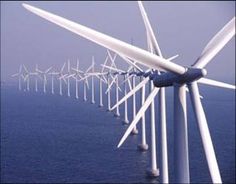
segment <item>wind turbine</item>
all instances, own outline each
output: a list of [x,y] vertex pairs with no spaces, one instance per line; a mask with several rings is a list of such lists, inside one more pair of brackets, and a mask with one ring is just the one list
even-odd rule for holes
[[75,83],[76,95],[76,99],[80,98],[79,97],[79,83],[78,85],[79,81],[78,76],[81,80],[82,76],[80,75],[84,73],[84,72],[80,70],[79,69],[79,59],[77,59],[77,61],[76,68],[72,68],[74,67],[70,68],[76,73],[73,75],[74,80],[75,78]]
[[[95,91],[94,86],[94,77],[95,76],[91,75],[91,103],[94,104],[95,104],[94,89]],[[92,67],[91,72],[94,73],[94,67],[95,65],[94,56],[92,56]]]
[[67,96],[70,97],[70,78],[71,78],[73,74],[71,72],[70,64],[70,60],[68,59],[67,65],[68,69],[67,67],[68,74],[66,78],[67,78]]
[[59,83],[59,94],[62,95],[62,79],[66,84],[67,82],[65,78],[67,75],[68,74],[63,74],[63,71],[65,67],[66,63],[64,63],[61,68],[58,75]]
[[43,75],[43,92],[46,93],[46,89],[47,79],[47,75],[52,68],[53,67],[50,67],[44,71],[40,70],[41,69],[36,68],[36,71]]
[[84,73],[83,75],[83,79],[82,77],[79,81],[83,81],[84,96],[84,101],[87,101],[87,87],[89,90],[89,86],[88,79],[89,75],[87,75],[89,71],[93,68],[93,62],[87,69]]
[[[212,180],[215,183],[220,183],[222,182],[215,154],[205,115],[201,102],[197,83],[202,83],[214,85],[214,81],[205,78],[201,80],[207,73],[204,68],[214,57],[228,42],[235,34],[235,17],[226,24],[211,40],[203,50],[201,55],[193,65],[187,68],[144,50],[114,38],[91,29],[66,19],[36,8],[29,5],[23,4],[25,8],[38,15],[79,35],[98,44],[123,55],[137,62],[154,70],[164,70],[164,72],[157,73],[153,73],[150,77],[155,87],[147,98],[145,102],[130,125],[118,146],[120,146],[136,125],[139,119],[143,114],[151,103],[158,92],[160,87],[174,86],[174,102],[175,135],[175,153],[176,157],[175,168],[175,182],[180,182],[189,183],[189,176],[187,136],[187,126],[185,97],[186,91],[185,87],[188,86],[190,93],[192,104],[198,125],[208,165]],[[231,88],[235,89],[235,86],[231,86],[227,84],[222,83],[221,87]]]
[[20,64],[18,73],[13,74],[12,77],[17,77],[18,75],[18,88],[21,92],[22,87],[21,84],[21,78],[23,78],[22,71],[22,64],[21,66]]
[[25,79],[23,80],[27,82],[27,91],[31,90],[30,89],[30,76],[32,73],[28,71],[28,70],[24,64],[23,63],[23,67],[26,73],[26,74],[23,78]]
[[[119,78],[120,70],[118,70],[116,64],[115,65],[115,60],[117,56],[117,54],[114,55],[114,57],[112,57],[110,52],[108,49],[107,52],[111,62],[111,66],[110,67],[105,65],[101,65],[104,67],[110,70],[109,71],[110,76],[112,79],[111,83],[109,84],[107,88],[106,93],[110,92],[111,89],[113,84],[115,84],[115,91],[116,99],[116,103],[118,103],[119,99],[119,91],[121,91],[120,87],[119,86]],[[115,117],[119,117],[120,115],[119,105],[118,107],[117,105],[116,110],[116,111],[114,115]],[[115,72],[110,72],[113,71],[114,71],[115,68]]]
[[59,74],[59,72],[57,72],[53,71],[47,74],[51,75],[51,93],[54,94],[54,76],[60,75]]
[[35,72],[33,73],[35,76],[35,92],[38,92],[38,78],[42,79],[39,74],[38,70],[38,66],[36,63],[35,68]]
[[[107,77],[106,79],[107,85],[107,89],[105,93],[107,94],[107,111],[111,111],[111,98],[110,89],[113,83],[110,82],[110,78],[114,79],[114,76],[113,78],[110,68],[107,73]],[[110,61],[111,63],[110,65],[111,67],[115,65],[115,63],[114,63],[117,56],[116,52],[112,58],[110,51],[107,48],[107,53]],[[107,62],[106,60],[105,65]]]
[[[107,82],[107,81],[105,77],[103,76],[106,75],[108,74],[104,73],[104,75],[103,74],[99,80],[99,107],[103,107],[103,88],[102,81],[103,83],[102,78],[103,78],[106,84]],[[103,65],[107,65],[106,64],[108,60],[108,54],[106,57]],[[103,73],[105,68],[103,67],[102,66],[101,73]]]

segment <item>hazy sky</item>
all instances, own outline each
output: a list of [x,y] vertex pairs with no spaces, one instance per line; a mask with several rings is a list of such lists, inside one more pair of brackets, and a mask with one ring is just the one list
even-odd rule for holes
[[[17,72],[20,64],[25,64],[30,70],[34,69],[36,62],[40,69],[45,69],[52,65],[57,71],[67,59],[71,59],[72,65],[76,63],[76,58],[80,58],[81,67],[85,70],[91,63],[91,58],[94,54],[97,68],[103,63],[106,55],[106,50],[102,47],[68,31],[33,14],[22,7],[22,2],[1,2],[1,77],[3,81],[11,79],[10,75]],[[176,54],[181,55],[174,62],[187,66],[191,65],[201,53],[202,50],[208,42],[235,14],[235,2],[170,2],[143,2],[164,57],[168,58]],[[43,9],[97,30],[124,41],[129,42],[133,39],[134,45],[146,49],[146,41],[144,25],[136,1],[128,2],[54,2],[43,2],[24,2]],[[210,78],[232,83],[235,79],[235,37],[226,46],[213,60],[206,68],[208,71],[208,77]],[[122,68],[127,66],[123,60],[119,59],[116,64]]]

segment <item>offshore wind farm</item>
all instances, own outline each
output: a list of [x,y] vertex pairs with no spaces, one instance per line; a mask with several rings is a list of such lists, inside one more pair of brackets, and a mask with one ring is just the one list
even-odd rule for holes
[[[73,33],[105,48],[102,58],[97,65],[97,59],[93,54],[85,65],[78,55],[74,60],[69,58],[58,66],[42,66],[38,63],[31,69],[22,62],[16,72],[10,76],[15,78],[18,91],[8,93],[7,90],[13,90],[12,86],[2,88],[6,103],[12,108],[17,100],[6,100],[14,95],[23,99],[31,98],[30,102],[23,102],[31,107],[29,114],[38,114],[37,110],[45,110],[44,116],[26,123],[25,130],[21,129],[25,132],[30,123],[39,122],[42,127],[38,129],[32,128],[40,140],[48,140],[48,136],[56,135],[49,140],[61,140],[64,143],[60,146],[55,142],[50,145],[56,148],[48,152],[54,155],[50,160],[47,154],[49,148],[39,151],[44,155],[48,163],[65,164],[69,162],[51,161],[57,156],[71,160],[66,170],[59,170],[63,173],[61,177],[57,177],[55,173],[46,175],[41,181],[39,177],[44,171],[37,171],[31,181],[50,182],[74,182],[78,183],[89,182],[140,182],[181,183],[210,182],[215,183],[234,182],[233,169],[235,165],[235,147],[233,146],[235,134],[233,128],[235,124],[234,106],[235,100],[235,85],[208,77],[211,71],[206,67],[209,63],[213,63],[218,54],[228,47],[225,46],[235,38],[235,17],[231,17],[226,23],[209,38],[199,55],[188,65],[176,61],[181,53],[174,54],[169,57],[164,57],[151,22],[143,2],[135,2],[141,15],[140,19],[143,23],[147,48],[143,48],[88,27],[81,24],[37,7],[23,3],[23,8],[36,15],[51,22],[50,26],[58,26],[66,29],[68,33]],[[4,153],[5,165],[0,165],[5,169],[3,173],[3,181],[29,181],[27,174],[8,174],[7,169],[14,170],[9,164],[14,157],[8,158],[7,154],[9,150],[13,150],[13,145],[3,141],[5,148]],[[52,118],[54,123],[62,118],[79,124],[64,125],[63,121],[51,129],[51,134],[42,129],[47,121],[48,116]],[[214,122],[210,122],[215,117],[214,112],[223,116],[228,113],[224,120],[225,128],[230,128],[230,133]],[[8,133],[14,124],[8,125],[4,123],[3,136],[6,141]],[[223,139],[219,139],[217,135],[230,136],[227,140],[230,144],[221,149]],[[37,101],[41,98],[48,101],[42,109],[38,109],[39,101],[33,106],[34,102],[33,98]],[[59,149],[67,149],[71,144],[74,155],[66,151],[58,155],[55,151]],[[39,167],[46,171],[52,167],[43,164],[39,153]],[[62,138],[56,139],[60,131],[63,135],[64,140],[73,135],[73,141],[64,142]],[[5,114],[3,123],[7,121],[8,113],[19,113],[3,110]],[[219,101],[225,95],[228,108],[224,108],[224,103]],[[104,158],[103,144],[111,160]],[[92,162],[85,161],[88,155],[95,157]],[[99,140],[99,146],[91,146],[95,143],[96,136]],[[80,156],[74,160],[76,152],[85,156]],[[120,167],[120,171],[113,171],[116,166]],[[26,146],[25,141],[20,143],[27,148],[30,144]],[[21,158],[27,159],[22,151]],[[70,130],[62,131],[68,125]],[[77,133],[74,126],[80,126]],[[120,158],[116,160],[112,156],[116,155]],[[61,106],[59,98],[64,99]],[[231,156],[225,157],[220,155],[227,154]],[[219,95],[218,90],[225,92]],[[99,120],[103,121],[99,128]],[[80,138],[76,137],[76,133],[80,134]],[[97,156],[104,159],[98,161]],[[106,118],[113,119],[110,123]],[[217,107],[222,107],[217,113]],[[231,172],[224,174],[230,168]],[[212,106],[211,103],[221,105]],[[51,114],[58,113],[58,117]],[[25,114],[28,109],[24,107]],[[101,163],[101,168],[96,164]],[[130,166],[131,161],[134,165]],[[82,147],[83,151],[78,148]]]

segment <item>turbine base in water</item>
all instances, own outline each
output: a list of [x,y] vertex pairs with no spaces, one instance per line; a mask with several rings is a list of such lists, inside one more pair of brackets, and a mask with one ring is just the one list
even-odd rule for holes
[[132,130],[131,135],[137,135],[138,133],[137,127],[136,129],[134,129]]
[[147,151],[148,149],[148,144],[139,144],[137,147],[139,151]]
[[120,114],[115,113],[114,116],[116,117],[120,117]]
[[127,120],[123,120],[122,124],[123,122],[123,125],[128,125],[129,123],[129,121]]
[[159,176],[160,174],[160,173],[159,169],[148,169],[146,172],[147,176],[151,178],[154,178]]

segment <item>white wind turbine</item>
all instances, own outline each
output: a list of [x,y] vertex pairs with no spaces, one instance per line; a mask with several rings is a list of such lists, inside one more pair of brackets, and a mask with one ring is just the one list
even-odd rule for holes
[[90,70],[91,72],[91,70],[93,67],[93,63],[92,63],[83,74],[83,77],[78,81],[83,81],[84,96],[83,99],[85,101],[87,101],[87,89],[89,89],[89,85],[88,80],[89,75],[87,75]]
[[24,82],[25,80],[27,84],[27,91],[31,90],[30,89],[30,75],[34,74],[30,72],[29,72],[25,65],[23,63],[23,67],[24,69],[26,74],[25,75],[23,78],[24,78]]
[[51,93],[54,94],[55,93],[54,88],[54,76],[60,75],[59,74],[59,72],[57,72],[53,71],[47,74],[51,75]]
[[38,66],[36,63],[35,68],[35,72],[33,72],[33,75],[35,75],[35,92],[38,92],[38,78],[42,79],[40,75],[39,74],[38,70]]
[[65,83],[66,85],[67,83],[67,82],[65,78],[67,75],[68,74],[63,74],[63,71],[65,67],[66,63],[64,63],[61,68],[58,75],[59,83],[59,94],[62,95],[62,79]]
[[24,77],[22,73],[22,64],[21,66],[20,64],[18,73],[13,74],[12,77],[18,77],[18,89],[21,90],[22,88],[21,83],[21,79]]
[[46,89],[47,79],[47,75],[52,68],[53,67],[50,67],[44,71],[40,70],[41,69],[36,68],[36,72],[39,72],[43,77],[43,92],[46,93]]
[[[99,107],[103,107],[103,85],[102,84],[104,79],[105,82],[103,83],[107,83],[107,81],[105,77],[104,76],[108,74],[103,72],[105,71],[103,70],[106,68],[102,67],[101,71],[101,75],[102,74],[104,73],[104,75],[102,75],[101,76],[99,80]],[[107,62],[109,57],[108,58],[108,54],[106,57],[103,65],[106,65]],[[103,77],[103,81],[102,79]]]
[[[94,90],[95,92],[94,85],[94,75],[91,75],[91,103],[94,104],[95,104],[95,99]],[[92,65],[91,72],[94,73],[94,69],[95,65],[94,56],[92,56]]]
[[[127,77],[129,73],[132,68],[133,67],[128,67],[130,68],[126,71],[124,71],[120,69],[105,65],[107,63],[105,63],[101,65],[103,70],[105,68],[110,70],[110,74],[111,72],[112,71],[117,72],[115,74],[123,75],[124,77],[123,83],[124,87],[124,95],[128,94],[127,93],[127,81],[131,90],[131,87],[132,89],[131,84],[129,78]],[[124,103],[124,124],[128,124],[129,123],[128,118],[128,113],[127,100],[125,100]],[[117,104],[119,100],[118,97],[118,91],[116,94],[116,104]],[[116,106],[116,111],[120,112],[119,111],[119,108],[118,111]],[[113,78],[113,83],[115,80],[115,78]],[[116,90],[118,90],[118,87],[116,87]],[[113,110],[112,108],[111,110]],[[110,85],[111,87],[111,84]]]
[[[105,65],[101,65],[105,68],[109,69],[108,76],[109,76],[113,79],[112,80],[109,84],[105,93],[109,94],[109,98],[110,96],[110,90],[112,89],[112,85],[115,84],[115,91],[116,99],[116,103],[118,103],[119,99],[119,91],[121,91],[120,87],[119,86],[119,73],[120,73],[115,63],[115,60],[117,56],[117,54],[114,55],[114,57],[112,57],[110,52],[108,49],[107,52],[111,62],[111,66],[110,67]],[[115,117],[119,117],[120,115],[119,105],[118,107],[117,105],[116,110],[116,111],[114,115]],[[114,71],[115,68],[115,72],[110,72],[113,70]],[[110,107],[109,108],[110,110]]]
[[106,73],[102,72],[95,72],[95,70],[94,65],[95,67],[94,55],[92,58],[92,66],[91,64],[92,68],[89,70],[92,70],[88,73],[87,71],[86,76],[88,77],[86,78],[91,77],[91,103],[94,104],[95,102],[95,98],[94,94],[95,90],[94,87],[95,89],[94,82],[94,76],[98,78],[99,80],[99,90],[100,96],[99,94],[100,98],[99,107],[102,107],[103,106],[102,101],[102,82],[106,83],[106,82],[103,78],[105,74],[106,76]]
[[72,68],[74,67],[70,68],[76,73],[72,76],[75,80],[75,85],[76,95],[76,99],[80,98],[79,97],[79,79],[83,78],[82,77],[81,74],[85,73],[79,69],[79,59],[77,59],[76,68]]
[[175,139],[175,156],[176,154],[175,163],[175,182],[180,182],[189,183],[189,169],[187,137],[186,100],[186,91],[185,87],[188,86],[190,93],[192,104],[198,125],[208,165],[212,180],[215,183],[220,183],[222,182],[215,154],[205,115],[201,102],[197,83],[203,83],[211,85],[216,85],[220,87],[235,89],[235,86],[219,82],[204,78],[207,72],[204,68],[213,58],[228,42],[235,34],[235,17],[220,30],[211,40],[204,49],[201,55],[194,64],[193,66],[187,68],[158,56],[114,38],[91,29],[74,22],[68,20],[45,11],[25,4],[23,4],[25,8],[38,15],[83,37],[123,55],[143,65],[155,70],[163,70],[166,72],[160,73],[154,73],[151,77],[155,86],[155,87],[147,98],[137,115],[127,130],[118,146],[120,146],[138,122],[137,120],[142,116],[145,111],[152,102],[160,87],[174,86],[174,99]]
[[68,74],[66,78],[67,78],[67,96],[70,97],[70,79],[73,75],[71,72],[70,61],[68,58],[67,66],[67,70]]
[[[105,93],[107,94],[107,111],[111,111],[111,93],[110,89],[113,83],[110,82],[110,78],[114,79],[114,76],[113,78],[110,68],[107,73],[107,77],[106,79],[107,85],[107,89]],[[117,56],[116,52],[112,58],[110,51],[107,48],[107,53],[110,61],[111,62],[110,66],[112,67],[115,66],[116,68],[115,64],[115,60]],[[105,65],[107,63],[106,61]]]

